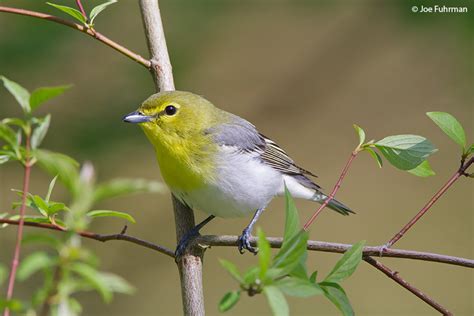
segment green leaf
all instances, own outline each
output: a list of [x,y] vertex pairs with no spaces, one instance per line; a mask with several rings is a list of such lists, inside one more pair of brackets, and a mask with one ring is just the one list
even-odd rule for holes
[[38,160],[39,165],[53,176],[58,176],[58,178],[65,186],[69,191],[75,194],[77,189],[79,179],[79,175],[78,168],[79,164],[72,158],[68,156],[63,154],[42,149],[38,149],[35,151],[35,155]]
[[62,86],[46,87],[41,87],[33,91],[29,99],[30,106],[32,111],[34,111],[39,106],[45,102],[53,98],[62,94],[67,90],[73,86],[71,85],[60,85]]
[[369,153],[374,159],[377,163],[380,169],[381,167],[382,169],[383,163],[382,159],[378,153],[371,148],[368,147],[364,149],[365,151],[369,152]]
[[220,301],[218,306],[219,312],[224,312],[229,310],[239,301],[240,297],[240,291],[230,291],[232,292],[227,292],[224,296]]
[[470,148],[466,150],[466,155],[470,155],[474,153],[474,144],[473,144],[469,147]]
[[294,201],[290,193],[285,184],[285,227],[282,247],[284,247],[287,242],[299,231],[300,227],[298,212]]
[[17,137],[15,132],[12,128],[5,124],[1,123],[0,124],[0,139],[2,139],[13,148],[18,148],[19,144],[17,142]]
[[80,22],[84,24],[86,24],[86,19],[82,14],[81,12],[73,8],[66,6],[56,4],[48,2],[45,2],[49,5],[64,12]]
[[125,219],[130,222],[132,223],[136,223],[135,219],[129,214],[127,213],[117,211],[107,210],[94,210],[88,212],[87,215],[88,216],[92,218],[103,217],[116,217]]
[[358,135],[359,139],[359,143],[358,147],[360,147],[364,144],[366,135],[365,136],[365,132],[362,128],[355,124],[353,124],[353,126]]
[[118,1],[116,0],[112,0],[99,5],[98,5],[91,10],[90,15],[90,24],[93,25],[95,19],[99,14],[100,13],[110,5],[115,3]]
[[47,217],[48,215],[48,211],[49,207],[47,203],[39,196],[38,195],[34,195],[33,198],[33,203],[32,207],[39,211],[43,216]]
[[159,192],[164,192],[168,189],[160,182],[143,179],[122,179],[118,178],[105,183],[98,185],[94,192],[94,201],[96,202],[115,197],[123,196],[135,193],[148,192],[152,193]]
[[227,270],[232,277],[241,284],[245,283],[244,280],[240,274],[240,273],[236,265],[229,261],[223,259],[219,259],[220,263],[223,267],[226,271]]
[[289,274],[291,276],[305,280],[308,280],[307,269],[306,270],[307,253],[307,249],[304,254],[300,257],[300,261],[293,269]]
[[45,199],[48,203],[49,202],[51,195],[55,185],[56,181],[58,177],[58,175],[56,175],[52,180],[49,185],[47,194]]
[[17,313],[23,310],[23,305],[21,301],[17,299],[5,300],[0,298],[0,311],[2,311],[7,308],[11,311],[13,312],[17,312]]
[[323,282],[337,283],[349,277],[356,269],[362,259],[362,254],[365,243],[365,241],[360,241],[347,250],[342,257],[336,264],[330,273],[326,277]]
[[465,132],[462,126],[456,118],[450,114],[445,112],[427,112],[427,116],[447,135],[464,149],[466,145],[466,139]]
[[248,269],[244,275],[244,284],[248,284],[247,285],[255,283],[257,278],[259,274],[259,270],[261,270],[257,267],[250,267],[252,268]]
[[100,294],[103,300],[107,303],[111,301],[112,297],[112,292],[104,281],[100,276],[100,274],[97,270],[86,264],[80,262],[76,262],[70,265],[70,270],[81,276],[84,281],[86,282]]
[[19,281],[23,281],[27,279],[32,275],[37,272],[45,269],[53,267],[56,263],[56,259],[51,257],[45,252],[34,252],[22,260],[18,270],[18,274],[17,274]]
[[49,129],[50,121],[51,116],[49,114],[43,118],[40,122],[39,124],[34,130],[31,137],[31,147],[34,149],[38,148],[42,142],[47,133],[48,129]]
[[354,312],[351,305],[349,300],[345,292],[341,286],[336,283],[324,282],[319,284],[323,291],[326,297],[341,311],[344,316],[353,316]]
[[273,268],[281,269],[282,273],[282,276],[288,274],[300,264],[301,260],[305,256],[306,252],[306,245],[308,238],[308,233],[302,230],[292,238],[286,243],[282,247],[275,257],[272,267]]
[[124,278],[115,274],[106,272],[99,272],[99,279],[100,277],[102,283],[112,292],[126,294],[132,294],[135,292],[135,288],[128,283]]
[[281,291],[290,296],[303,297],[307,297],[324,294],[323,290],[321,289],[319,285],[308,280],[304,280],[299,278],[289,277],[290,278],[285,278],[277,281],[273,284],[278,287]]
[[0,155],[0,165],[5,163],[9,161],[10,161],[11,157],[10,155]]
[[408,170],[408,172],[416,176],[422,177],[426,177],[435,175],[435,173],[432,169],[427,159],[419,165],[415,168],[410,170]]
[[412,135],[397,135],[393,136],[389,136],[379,141],[374,144],[391,164],[401,170],[409,170],[414,168],[423,162],[430,155],[436,151],[432,143],[422,136]]
[[[43,216],[32,216],[28,215],[23,217],[25,222],[43,223],[47,223],[47,224],[51,223],[49,219]],[[20,218],[20,216],[18,215],[14,215],[9,218],[12,220],[19,220]],[[62,226],[65,226],[63,222],[61,220],[57,219],[55,219],[56,223]],[[9,224],[5,224],[3,225],[7,225]]]
[[59,212],[60,211],[69,211],[69,208],[63,203],[59,202],[55,202],[51,201],[50,203],[49,201],[48,215],[51,216]]
[[4,85],[7,90],[11,93],[22,108],[25,113],[30,113],[31,111],[29,103],[29,99],[30,95],[28,91],[23,87],[17,83],[3,76],[0,76],[0,79],[3,80]]
[[4,265],[0,264],[0,287],[2,284],[6,279],[8,274],[8,270],[7,269]]
[[50,246],[54,248],[58,247],[61,245],[61,241],[56,235],[39,233],[30,233],[26,235],[25,235],[22,240],[22,245],[33,244],[42,244]]
[[266,237],[263,231],[262,231],[259,227],[257,231],[258,241],[258,249],[259,249],[258,253],[260,272],[260,277],[261,279],[265,279],[266,273],[271,263],[271,248],[269,243],[266,239]]
[[272,312],[274,316],[289,316],[289,307],[285,298],[283,294],[279,288],[275,286],[267,286],[265,287],[264,287],[263,291],[266,297],[271,308]]
[[309,281],[313,283],[316,283],[317,275],[318,275],[318,271],[314,271],[309,278]]

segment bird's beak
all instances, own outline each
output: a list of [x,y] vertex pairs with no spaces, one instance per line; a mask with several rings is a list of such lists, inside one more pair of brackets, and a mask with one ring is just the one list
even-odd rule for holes
[[149,122],[155,117],[145,115],[137,110],[126,115],[122,118],[123,121],[129,123],[142,123]]

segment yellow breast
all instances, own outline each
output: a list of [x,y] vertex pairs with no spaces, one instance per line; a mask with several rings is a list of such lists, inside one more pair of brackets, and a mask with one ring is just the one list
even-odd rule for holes
[[159,139],[147,135],[154,145],[159,166],[164,180],[171,189],[179,190],[185,192],[200,188],[206,184],[213,181],[215,177],[214,159],[217,149],[216,145],[206,138],[200,137],[196,139],[191,138],[177,142],[176,138],[168,139],[162,135]]

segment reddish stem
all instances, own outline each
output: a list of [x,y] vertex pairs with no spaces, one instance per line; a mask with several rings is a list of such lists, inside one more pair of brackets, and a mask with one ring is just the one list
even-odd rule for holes
[[[8,283],[7,294],[6,301],[12,299],[17,270],[20,260],[22,238],[23,236],[24,218],[26,206],[27,198],[27,194],[29,190],[30,175],[31,171],[30,156],[30,135],[29,133],[26,134],[25,153],[25,169],[23,183],[23,189],[22,202],[19,213],[20,217],[19,222],[17,233],[17,238],[15,247],[14,254],[11,265],[11,270]],[[6,308],[3,315],[5,316],[9,316],[10,312],[8,308]]]
[[121,45],[113,41],[102,34],[96,31],[79,24],[65,20],[55,16],[39,12],[16,8],[0,6],[0,12],[10,13],[37,18],[61,24],[87,34],[101,42],[105,44],[118,51],[124,55],[137,62],[143,66],[149,69],[151,68],[151,62],[138,54],[133,52]]
[[324,202],[304,225],[303,228],[306,232],[307,231],[309,227],[314,221],[324,208],[329,204],[331,200],[333,200],[336,194],[340,188],[343,180],[347,173],[352,163],[352,162],[357,155],[359,151],[358,150],[354,150],[348,160],[341,174],[332,191],[328,197]]
[[430,209],[433,205],[462,175],[466,175],[466,171],[469,167],[474,161],[474,157],[471,157],[469,161],[465,163],[463,162],[460,167],[451,177],[439,190],[411,220],[396,234],[385,244],[385,248],[389,248],[395,244],[398,240],[402,238],[407,231]]
[[79,8],[84,18],[87,20],[88,18],[86,13],[81,2],[81,0],[76,0],[76,4]]
[[376,260],[371,257],[365,257],[364,260],[368,263],[376,268],[382,272],[397,283],[412,293],[425,302],[444,315],[452,315],[452,313],[444,307],[438,303],[421,291],[410,284],[399,276],[398,272],[392,270],[380,262]]

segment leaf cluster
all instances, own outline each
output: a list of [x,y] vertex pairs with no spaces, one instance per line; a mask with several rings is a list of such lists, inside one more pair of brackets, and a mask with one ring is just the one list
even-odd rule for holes
[[258,229],[258,265],[248,269],[245,273],[241,274],[236,265],[226,260],[221,260],[221,264],[240,285],[240,289],[226,293],[219,303],[219,308],[221,312],[231,309],[239,300],[242,292],[246,292],[250,296],[262,293],[265,295],[274,315],[282,316],[289,315],[289,308],[285,296],[308,297],[319,295],[324,295],[345,315],[353,315],[354,313],[348,298],[340,283],[354,273],[361,260],[364,241],[357,243],[346,252],[336,264],[328,275],[321,281],[317,282],[317,270],[309,276],[307,272],[307,248],[308,233],[301,229],[297,210],[293,200],[287,189],[285,193],[286,203],[286,214],[283,244],[279,251],[272,257],[270,245],[261,229]]
[[86,27],[92,29],[94,25],[94,21],[98,15],[110,5],[116,3],[118,0],[111,0],[96,6],[91,10],[88,17],[83,15],[80,11],[74,8],[67,6],[57,4],[53,3],[47,2],[47,4],[67,14],[84,25]]
[[[1,75],[4,86],[21,106],[23,117],[7,118],[0,120],[0,165],[14,160],[30,167],[38,165],[54,177],[43,195],[15,190],[20,200],[12,203],[13,210],[21,206],[25,194],[26,206],[31,211],[23,217],[25,221],[51,224],[68,232],[59,236],[54,236],[46,233],[24,236],[22,245],[33,244],[43,246],[44,250],[33,252],[22,260],[17,274],[20,281],[26,281],[35,274],[40,274],[43,281],[30,300],[26,302],[15,299],[7,301],[0,299],[0,309],[8,308],[12,311],[22,313],[32,313],[43,304],[49,304],[54,315],[60,307],[71,315],[79,314],[82,306],[77,299],[73,297],[76,293],[86,291],[97,291],[105,302],[110,302],[114,293],[133,293],[133,288],[120,276],[99,270],[98,259],[85,247],[81,243],[75,232],[86,229],[94,219],[102,217],[115,217],[135,224],[135,219],[128,213],[112,210],[105,210],[93,208],[98,203],[111,198],[142,192],[164,192],[164,185],[158,182],[141,179],[114,179],[104,182],[97,182],[93,167],[90,163],[85,163],[82,167],[72,158],[64,154],[39,148],[48,131],[51,119],[50,114],[40,118],[33,114],[43,103],[61,94],[71,87],[70,85],[38,88],[31,93],[19,84]],[[56,182],[61,182],[70,194],[70,201],[66,203],[52,199]],[[0,285],[4,280],[7,273],[5,267],[0,264]],[[3,213],[0,218],[19,219],[20,215]],[[3,223],[2,228],[9,225]]]
[[[429,140],[424,137],[416,135],[399,135],[389,136],[377,141],[373,140],[365,142],[366,136],[365,131],[359,126],[354,124],[354,128],[359,138],[359,143],[355,151],[367,151],[375,160],[381,169],[383,165],[382,154],[392,165],[401,170],[407,171],[412,174],[421,177],[426,177],[435,175],[427,159],[431,155],[437,151],[433,144]],[[456,118],[450,114],[445,112],[427,112],[427,116],[448,136],[461,147],[462,152],[461,157],[462,161],[474,153],[474,144],[467,146],[466,138],[464,130],[462,126]]]

